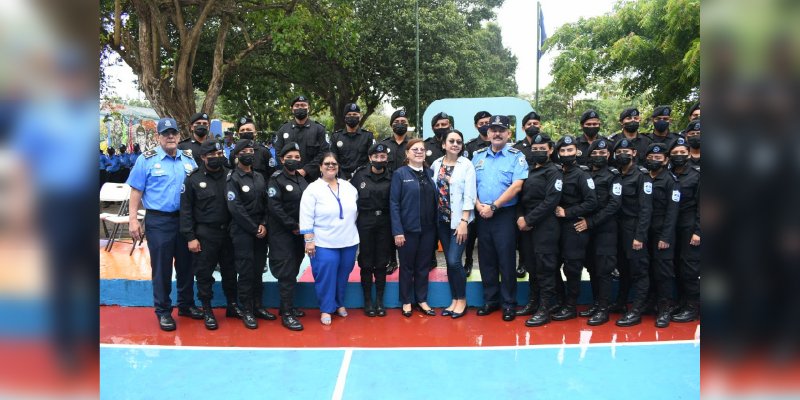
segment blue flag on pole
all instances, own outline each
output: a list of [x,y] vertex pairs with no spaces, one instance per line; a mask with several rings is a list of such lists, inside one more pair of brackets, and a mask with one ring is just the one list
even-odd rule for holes
[[542,59],[541,58],[543,54],[542,48],[544,43],[547,38],[546,31],[545,32],[543,13],[540,7],[539,9],[539,13],[538,17],[539,21],[540,40],[538,44],[538,59]]

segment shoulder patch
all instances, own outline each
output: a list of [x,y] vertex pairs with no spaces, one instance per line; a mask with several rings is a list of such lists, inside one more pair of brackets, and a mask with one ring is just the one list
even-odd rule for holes
[[192,150],[190,149],[184,149],[186,150],[182,150],[182,152],[185,156],[190,157],[192,157]]
[[680,202],[680,199],[681,195],[679,190],[674,190],[673,189],[671,198],[673,202]]
[[269,187],[267,193],[270,198],[274,197],[277,195],[277,191],[275,187]]
[[521,150],[512,147],[508,149],[510,151],[508,152],[515,153],[519,153],[520,151]]
[[613,195],[617,196],[621,196],[622,192],[622,187],[621,183],[614,183],[612,186],[612,191]]
[[158,153],[154,150],[149,150],[141,154],[146,158],[150,158],[156,155]]
[[593,190],[595,189],[595,185],[593,179],[591,178],[587,178],[586,182],[588,187]]
[[227,199],[228,201],[232,201],[235,200],[236,197],[234,192],[232,191],[228,191],[227,194]]
[[645,182],[643,188],[645,194],[652,194],[652,182]]
[[555,182],[555,189],[560,192],[561,190],[562,192],[563,183],[562,179],[557,179]]

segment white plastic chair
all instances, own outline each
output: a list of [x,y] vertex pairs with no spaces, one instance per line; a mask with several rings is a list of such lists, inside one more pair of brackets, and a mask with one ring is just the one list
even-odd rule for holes
[[116,213],[104,212],[99,214],[99,218],[101,222],[107,238],[110,236],[106,222],[109,217],[126,215],[130,196],[131,189],[129,185],[122,183],[110,183],[110,182],[103,185],[100,191],[100,203],[106,202],[119,203],[119,208]]

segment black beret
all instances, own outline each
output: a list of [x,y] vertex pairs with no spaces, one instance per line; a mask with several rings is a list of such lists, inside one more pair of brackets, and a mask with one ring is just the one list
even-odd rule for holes
[[438,120],[447,119],[449,122],[449,115],[445,112],[440,112],[436,114],[435,114],[432,119],[431,122],[431,126],[434,126]]
[[370,148],[368,152],[368,155],[372,155],[376,153],[387,153],[388,155],[388,150],[387,146],[382,143],[378,142],[375,142]]
[[504,129],[508,129],[510,124],[508,116],[502,115],[494,115],[490,121],[489,127],[499,127]]
[[657,143],[652,143],[649,145],[645,155],[654,154],[662,154],[667,155],[669,150],[665,144],[664,143],[656,142]]
[[691,106],[688,112],[689,116],[690,115],[695,111],[700,109],[700,102],[698,101]]
[[203,120],[209,121],[209,117],[207,113],[201,113],[203,112],[199,113],[196,113],[191,116],[190,120],[190,124],[194,124],[197,121],[202,119]]
[[677,147],[681,147],[681,146],[685,147],[689,150],[689,145],[687,140],[682,137],[679,137],[672,145],[670,149],[670,152]]
[[600,118],[599,114],[595,110],[589,109],[582,114],[580,118],[580,123],[581,125],[586,121],[589,119],[596,118]]
[[556,152],[560,147],[570,145],[576,145],[576,142],[574,137],[570,135],[565,135],[560,139],[556,142],[555,146]]
[[396,118],[401,117],[407,118],[407,114],[406,110],[402,109],[399,109],[392,113],[391,117],[390,118],[390,124],[391,126]]
[[623,138],[615,143],[613,147],[614,152],[618,149],[627,149],[636,150],[636,148],[634,144],[629,140],[625,138]]
[[665,106],[659,106],[655,108],[651,116],[653,118],[660,116],[670,116],[672,110],[670,106],[669,106],[663,105]]
[[590,155],[592,151],[597,150],[611,150],[612,143],[608,140],[603,138],[600,138],[592,142],[587,151]]
[[628,117],[632,117],[639,116],[640,114],[639,110],[636,108],[627,108],[620,113],[619,120],[620,121]]
[[287,142],[280,151],[279,156],[281,157],[285,156],[288,152],[293,151],[300,151],[300,148],[297,142]]
[[214,140],[206,140],[201,144],[200,151],[200,155],[204,155],[215,152],[223,149],[222,145],[218,141]]
[[485,118],[493,116],[488,112],[486,111],[480,111],[474,115],[474,124],[477,124],[479,120]]
[[242,126],[249,123],[254,123],[254,122],[251,118],[244,116],[246,117],[242,117],[238,120],[237,121],[237,126],[236,124],[237,130]]
[[532,119],[541,121],[541,118],[539,114],[535,111],[531,111],[523,117],[522,122],[523,127],[528,121]]
[[535,144],[550,143],[551,139],[547,134],[539,133],[532,138],[532,142]]
[[237,141],[235,146],[233,150],[233,154],[235,155],[239,153],[242,150],[246,148],[254,148],[254,145],[252,140],[246,139],[239,139],[241,140]]
[[359,106],[355,103],[348,103],[344,108],[344,114],[346,114],[350,112],[356,112],[360,113],[361,112]]
[[687,125],[686,132],[693,131],[700,131],[701,129],[700,119],[696,119],[696,120],[691,122]]
[[127,146],[125,145],[120,145],[118,149],[121,151],[125,151],[127,148]]
[[310,102],[307,97],[306,97],[302,95],[295,97],[290,104],[290,107],[293,107],[295,103],[300,102],[310,103]]
[[232,130],[226,130],[224,133],[224,135],[232,135],[230,136],[234,135],[235,132]]

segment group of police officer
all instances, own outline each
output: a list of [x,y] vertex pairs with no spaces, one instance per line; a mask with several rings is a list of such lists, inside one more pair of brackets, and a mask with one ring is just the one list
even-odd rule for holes
[[[564,136],[555,143],[541,129],[541,116],[534,111],[524,116],[521,127],[526,137],[511,146],[508,117],[481,111],[473,117],[478,136],[465,144],[465,155],[474,161],[477,179],[476,222],[470,223],[465,268],[470,274],[477,237],[485,304],[477,312],[483,317],[502,307],[504,321],[528,314],[527,326],[585,316],[591,326],[606,323],[611,312],[623,313],[616,325],[629,326],[641,322],[641,315],[655,308],[657,326],[666,327],[670,321],[687,322],[698,318],[699,288],[699,195],[700,125],[698,104],[690,110],[692,123],[681,134],[670,131],[671,107],[656,107],[651,116],[655,130],[650,134],[639,133],[641,115],[635,107],[620,113],[621,132],[607,138],[599,134],[602,122],[598,113],[589,109],[581,117],[582,136]],[[404,109],[390,115],[391,137],[376,142],[372,133],[361,128],[361,112],[357,104],[348,104],[343,111],[346,127],[327,137],[324,126],[309,118],[309,99],[299,95],[291,103],[293,118],[277,130],[274,145],[277,155],[255,141],[256,125],[247,116],[237,121],[238,141],[226,133],[224,143],[208,136],[209,115],[200,112],[190,118],[192,136],[178,143],[177,122],[167,117],[158,122],[159,147],[143,153],[131,170],[131,232],[135,240],[143,234],[135,216],[139,200],[147,210],[143,232],[148,238],[153,274],[154,302],[161,329],[174,330],[169,293],[173,261],[178,279],[179,315],[204,320],[207,329],[218,328],[211,306],[214,267],[219,264],[228,317],[240,317],[247,328],[257,328],[256,319],[276,320],[263,305],[263,275],[269,250],[269,266],[279,282],[281,323],[290,330],[302,330],[302,312],[291,302],[304,246],[298,231],[299,202],[306,185],[319,177],[319,162],[324,153],[333,152],[341,166],[340,173],[358,189],[361,279],[367,316],[386,316],[383,300],[386,278],[396,261],[388,212],[389,185],[392,171],[404,165],[409,121]],[[442,138],[454,128],[449,115],[437,113],[431,123],[434,135],[425,141],[427,164],[443,155]],[[576,313],[582,268],[589,270],[594,303],[588,310]],[[530,273],[530,302],[516,310],[516,265]],[[611,301],[611,279],[618,270],[621,287],[615,301]],[[194,307],[191,276],[195,275],[201,308]],[[679,301],[672,299],[677,273]],[[633,291],[633,306],[628,310],[627,299]]]

